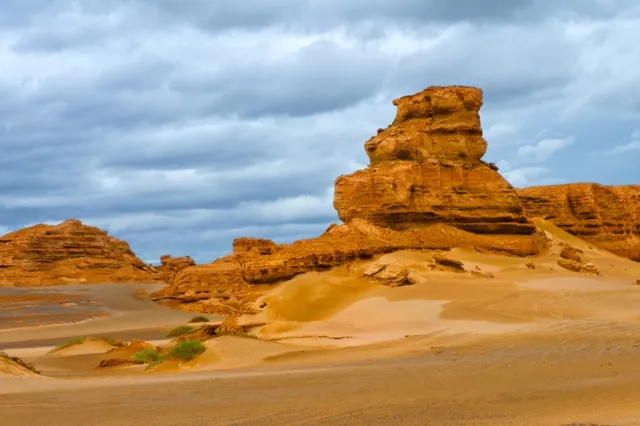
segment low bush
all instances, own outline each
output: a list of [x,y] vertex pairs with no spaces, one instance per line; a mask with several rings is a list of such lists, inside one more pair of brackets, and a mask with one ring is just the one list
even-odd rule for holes
[[210,322],[209,318],[203,315],[198,315],[191,318],[192,319],[188,322],[190,323]]
[[145,348],[140,351],[136,352],[132,357],[133,361],[142,362],[150,364],[154,364],[158,363],[162,361],[162,357],[155,349],[149,348]]
[[194,327],[188,326],[184,325],[186,326],[180,326],[173,329],[167,334],[167,337],[171,338],[172,337],[178,337],[180,336],[194,331],[195,329]]
[[179,359],[186,361],[192,360],[194,358],[198,355],[206,351],[206,347],[200,341],[196,340],[188,340],[190,341],[185,341],[178,344],[168,353],[166,358],[170,358]]

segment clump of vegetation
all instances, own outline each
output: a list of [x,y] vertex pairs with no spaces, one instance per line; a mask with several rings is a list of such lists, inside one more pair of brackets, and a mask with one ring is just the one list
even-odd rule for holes
[[187,361],[191,360],[200,354],[206,351],[206,347],[198,340],[188,340],[178,344],[167,354],[166,358],[175,358]]
[[7,353],[2,350],[0,350],[0,358],[3,358],[8,359],[14,362],[24,368],[36,374],[41,374],[41,372],[35,368],[36,367],[32,364],[19,357],[13,356],[8,355]]
[[56,346],[47,353],[53,353],[72,346],[84,343],[86,339],[86,337],[80,337],[78,338],[74,338],[60,344]]
[[165,355],[160,354],[157,350],[151,348],[147,348],[140,351],[133,355],[132,360],[137,363],[145,363],[151,366],[157,365],[166,360],[171,359],[176,359],[184,361],[190,361],[200,354],[206,351],[206,347],[199,340],[189,340],[177,344]]
[[186,325],[184,326],[180,326],[175,328],[170,331],[167,335],[169,338],[182,336],[182,335],[193,332],[196,328]]
[[203,315],[198,315],[191,318],[192,319],[188,322],[190,323],[210,322],[209,318]]
[[155,349],[149,348],[145,348],[140,351],[136,352],[132,357],[133,361],[146,363],[149,364],[156,364],[162,361],[163,357]]

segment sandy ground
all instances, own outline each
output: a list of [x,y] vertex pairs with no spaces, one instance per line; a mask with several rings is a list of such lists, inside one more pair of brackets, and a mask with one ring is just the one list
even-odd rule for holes
[[[205,342],[208,350],[189,362],[168,361],[150,369],[140,365],[95,370],[109,348],[97,339],[48,355],[51,346],[32,344],[46,338],[105,333],[144,333],[145,328],[182,325],[193,314],[168,310],[135,296],[135,288],[127,289],[130,298],[123,298],[116,287],[98,296],[108,307],[122,303],[112,317],[79,324],[0,331],[0,344],[10,342],[8,353],[35,364],[45,378],[0,377],[0,410],[7,425],[75,425],[358,424],[601,425],[640,425],[640,287],[634,283],[640,276],[640,265],[597,249],[541,221],[553,243],[548,253],[540,257],[524,259],[454,249],[445,255],[463,262],[467,272],[434,271],[426,267],[433,253],[397,252],[372,261],[409,267],[416,284],[392,289],[360,278],[363,265],[300,276],[278,286],[263,297],[268,307],[258,316],[241,318],[248,322],[268,322],[254,331],[254,338],[222,337]],[[579,274],[559,268],[557,261],[563,240],[583,250],[582,258],[600,268],[600,275]],[[172,342],[162,338],[151,342],[158,347],[171,348]],[[533,261],[535,270],[525,266]]]
[[189,320],[195,314],[171,309],[159,305],[142,296],[144,293],[148,294],[164,286],[157,284],[101,284],[99,285],[79,285],[55,287],[47,287],[48,291],[70,293],[86,293],[86,297],[99,301],[106,309],[107,317],[69,324],[61,324],[0,330],[0,347],[5,349],[44,346],[52,346],[66,339],[84,336],[112,336],[126,340],[135,339],[156,339],[165,335],[168,330]]

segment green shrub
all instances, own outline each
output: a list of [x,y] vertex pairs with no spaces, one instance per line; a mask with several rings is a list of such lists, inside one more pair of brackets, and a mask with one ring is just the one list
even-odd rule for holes
[[190,323],[209,322],[210,321],[208,317],[201,315],[196,315],[198,316],[194,316],[189,322]]
[[85,337],[81,337],[77,338],[71,339],[56,346],[51,350],[47,353],[53,353],[61,350],[75,345],[84,343],[86,339]]
[[198,340],[190,340],[178,344],[168,353],[166,358],[175,358],[187,361],[191,360],[200,354],[206,351],[206,347]]
[[149,364],[153,364],[158,363],[162,361],[162,356],[154,349],[150,348],[146,348],[135,353],[132,358],[135,361],[141,361]]
[[173,329],[167,334],[167,337],[178,337],[188,333],[194,332],[195,328],[187,325],[184,326],[180,326]]

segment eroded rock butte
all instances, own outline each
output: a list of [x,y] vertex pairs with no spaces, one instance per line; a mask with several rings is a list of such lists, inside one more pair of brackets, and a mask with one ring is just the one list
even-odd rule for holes
[[379,226],[402,230],[438,223],[444,223],[478,234],[531,235],[536,228],[527,220],[514,188],[497,172],[496,167],[481,161],[488,145],[482,135],[479,113],[482,102],[481,89],[466,87],[430,87],[422,92],[395,100],[397,115],[391,125],[366,142],[365,147],[371,163],[367,168],[336,180],[334,205],[341,220],[346,223],[355,218],[365,219]]
[[479,113],[482,102],[482,91],[476,88],[456,87],[431,87],[415,95],[398,99],[393,103],[399,108],[396,117],[391,125],[366,142],[365,149],[372,163],[367,168],[336,180],[334,205],[344,225],[332,225],[318,238],[298,241],[288,245],[277,245],[269,240],[246,238],[236,239],[233,244],[233,254],[204,265],[188,267],[176,274],[169,286],[154,295],[155,300],[168,300],[194,310],[230,315],[252,312],[256,309],[253,303],[266,285],[286,280],[308,271],[320,271],[351,262],[398,250],[448,249],[455,247],[466,247],[521,256],[538,254],[546,241],[527,219],[515,190],[499,174],[496,167],[481,160],[486,150],[486,142],[482,136]]
[[7,234],[0,238],[0,285],[11,286],[54,285],[78,283],[153,282],[161,279],[154,269],[137,258],[127,243],[110,236],[105,232],[95,227],[87,226],[76,220],[69,220],[55,226],[40,224]]

